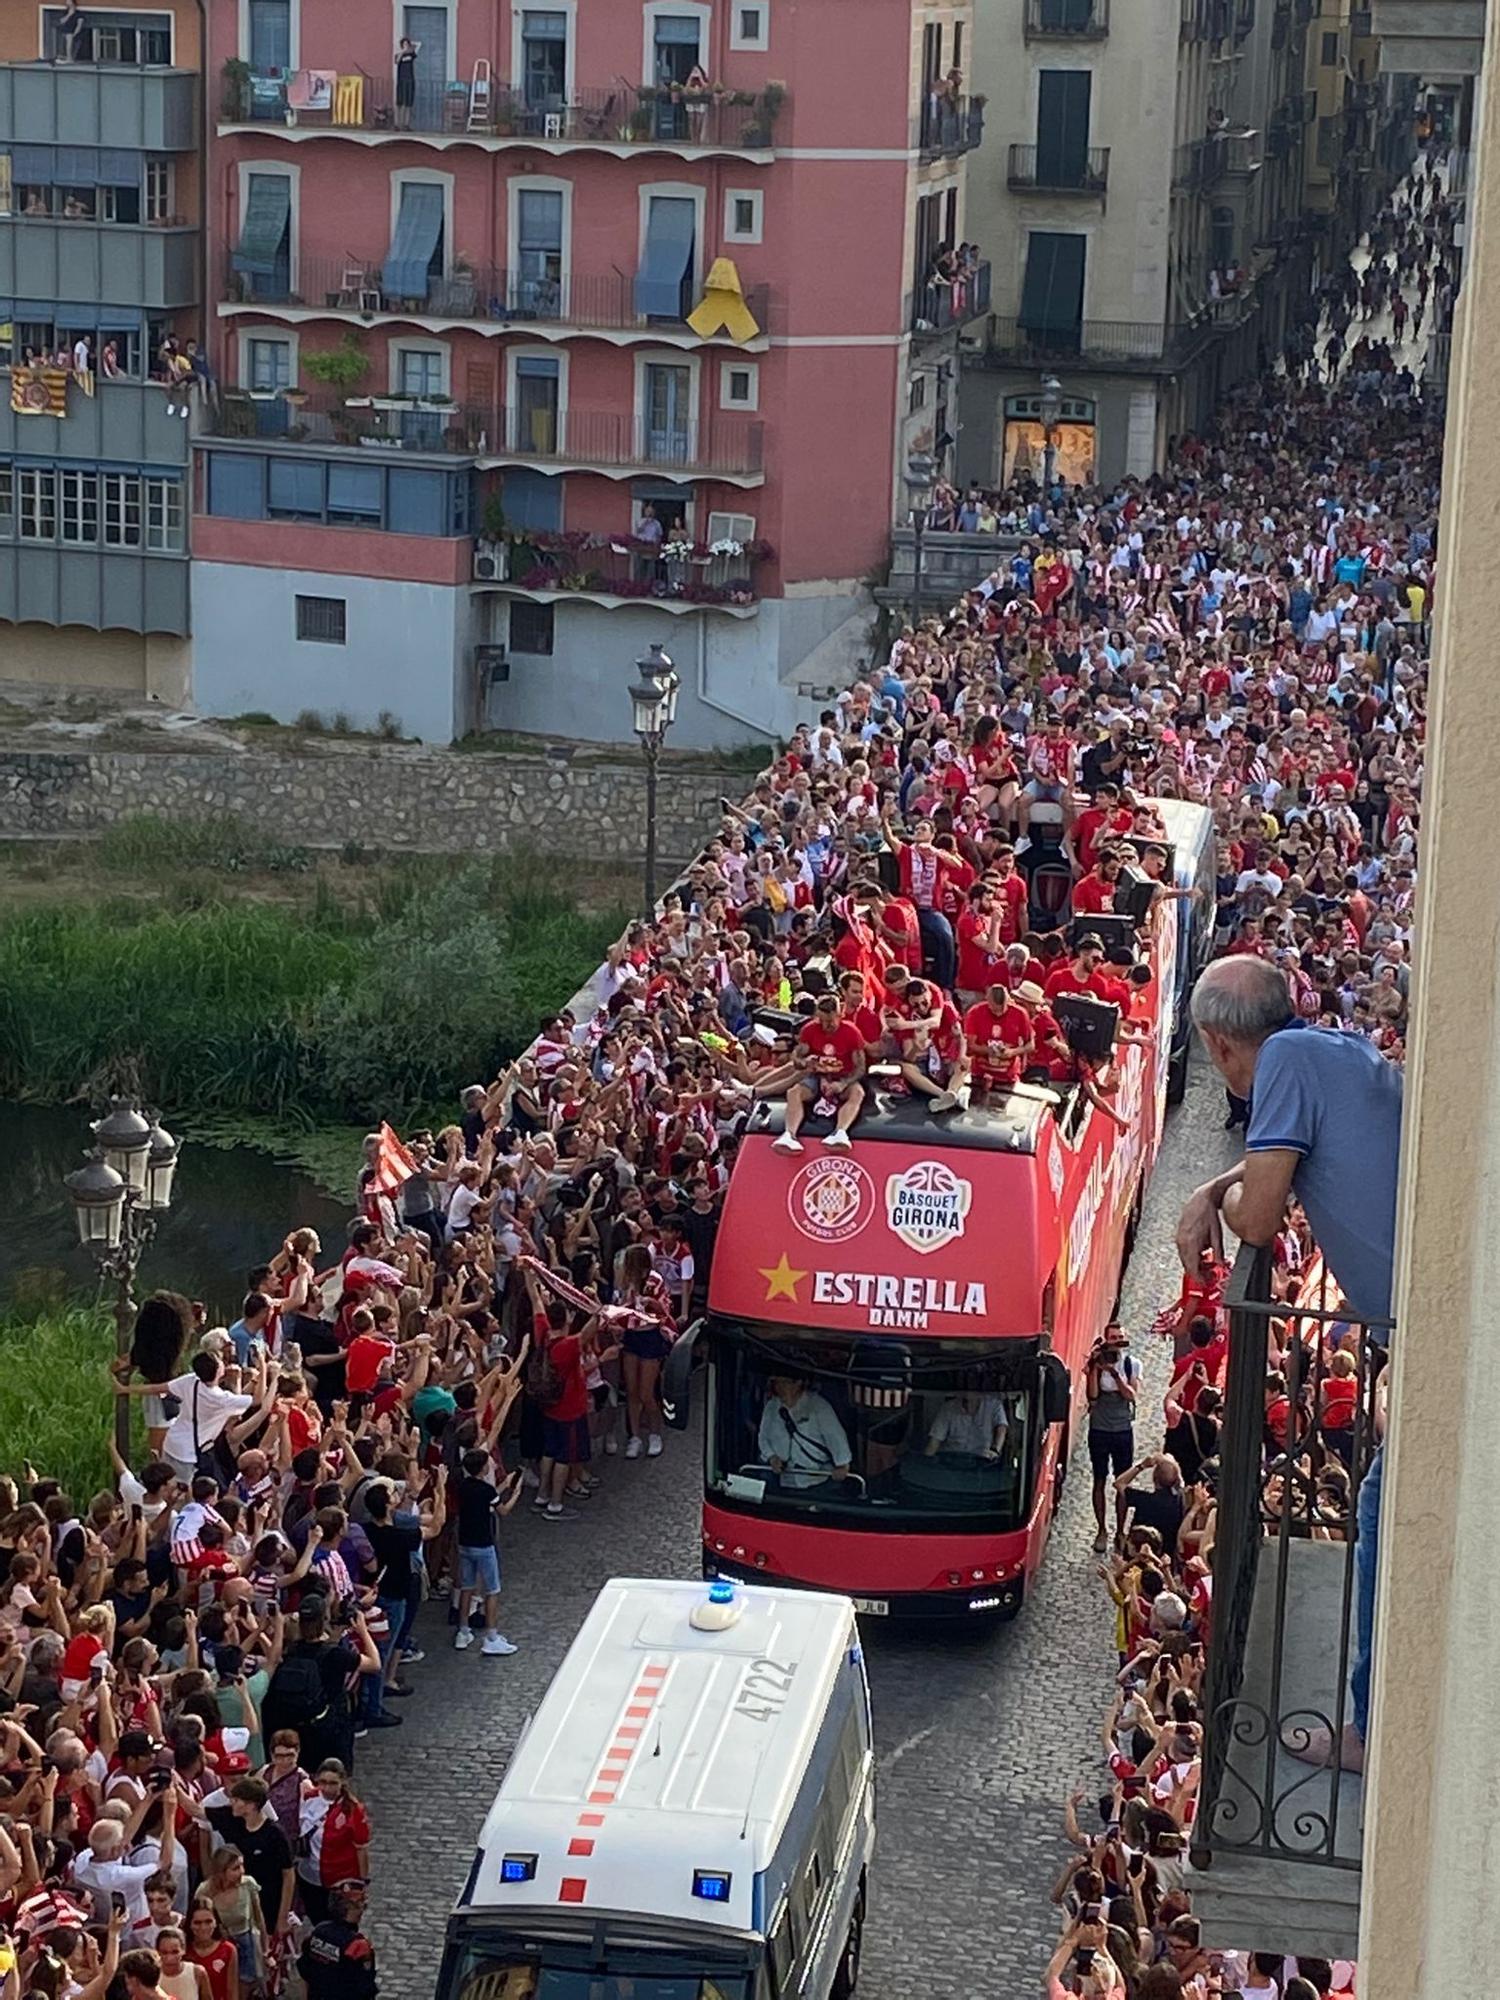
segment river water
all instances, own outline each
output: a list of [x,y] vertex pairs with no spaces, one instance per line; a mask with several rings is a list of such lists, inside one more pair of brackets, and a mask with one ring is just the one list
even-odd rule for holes
[[[176,1119],[170,1126],[183,1141],[172,1205],[144,1254],[137,1282],[138,1295],[163,1286],[204,1301],[212,1323],[225,1323],[236,1316],[251,1266],[269,1260],[292,1227],[311,1224],[335,1253],[343,1244],[351,1209],[327,1196],[304,1174],[253,1148],[195,1145]],[[86,1107],[55,1108],[0,1103],[0,1308],[20,1289],[61,1284],[80,1296],[93,1294],[96,1280],[91,1258],[78,1246],[75,1224],[63,1177],[81,1163],[89,1135]]]

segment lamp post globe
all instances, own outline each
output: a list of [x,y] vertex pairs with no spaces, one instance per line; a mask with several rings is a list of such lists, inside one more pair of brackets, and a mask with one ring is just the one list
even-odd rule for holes
[[642,743],[646,769],[646,815],[643,901],[648,922],[655,918],[656,902],[657,791],[659,757],[664,737],[675,721],[680,681],[671,657],[659,643],[653,643],[635,663],[637,680],[630,690],[633,730]]
[[87,1249],[105,1252],[117,1250],[122,1242],[127,1194],[126,1180],[107,1161],[102,1149],[96,1149],[87,1156],[85,1165],[65,1177],[64,1183],[72,1203],[80,1243]]
[[132,1195],[141,1195],[145,1192],[151,1142],[151,1124],[126,1097],[113,1097],[107,1115],[93,1126],[94,1135],[107,1163],[122,1178]]
[[170,1207],[175,1174],[180,1154],[179,1142],[161,1126],[156,1114],[148,1114],[150,1121],[150,1139],[144,1200],[147,1209],[160,1212]]
[[914,535],[914,567],[911,620],[914,629],[920,624],[922,607],[924,535],[927,515],[936,482],[937,464],[931,454],[920,450],[909,453],[904,476],[908,496]]
[[1042,377],[1039,401],[1039,412],[1044,431],[1044,465],[1043,482],[1044,490],[1049,492],[1054,482],[1056,466],[1056,432],[1062,416],[1063,400],[1061,384],[1056,376],[1050,373]]

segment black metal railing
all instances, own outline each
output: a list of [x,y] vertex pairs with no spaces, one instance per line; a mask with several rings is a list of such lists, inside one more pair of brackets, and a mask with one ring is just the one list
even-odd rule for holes
[[1070,326],[1046,327],[1026,324],[1019,316],[993,315],[988,322],[987,352],[992,360],[1009,366],[1065,362],[1119,365],[1137,364],[1164,369],[1179,367],[1208,340],[1240,324],[1246,304],[1237,296],[1209,304],[1189,321],[1177,324],[1082,319]]
[[[1360,1779],[1344,1766],[1341,1745],[1353,1712],[1348,1683],[1356,1652],[1356,1515],[1359,1488],[1375,1452],[1377,1385],[1392,1334],[1389,1321],[1362,1321],[1348,1308],[1321,1259],[1314,1255],[1299,1278],[1275,1272],[1270,1251],[1243,1246],[1229,1286],[1230,1340],[1213,1551],[1213,1618],[1205,1684],[1205,1745],[1191,1858],[1201,1868],[1220,1853],[1356,1870],[1360,1865]],[[1302,1759],[1324,1732],[1331,1747],[1327,1765]]]
[[987,313],[991,294],[991,264],[985,259],[958,278],[935,280],[916,288],[911,296],[908,322],[913,332],[930,333],[950,330]]
[[956,157],[982,144],[984,125],[984,100],[960,96],[932,96],[926,99],[919,115],[917,137],[919,155],[924,162],[946,157]]
[[621,597],[681,600],[709,605],[752,604],[758,595],[756,573],[767,558],[767,544],[647,543],[629,535],[515,530],[502,539],[479,538],[474,548],[472,580],[533,592],[584,592]]
[[1088,147],[1064,153],[1053,147],[1013,144],[1008,149],[1007,184],[1012,190],[1102,196],[1107,190],[1110,149],[1106,147]]
[[268,123],[325,129],[502,139],[658,147],[705,146],[729,150],[766,150],[773,146],[786,106],[786,88],[777,82],[754,91],[720,88],[689,92],[683,86],[617,84],[552,93],[544,89],[518,90],[497,82],[486,92],[460,80],[443,85],[417,84],[411,105],[397,106],[392,80],[350,68],[330,91],[312,90],[299,79],[308,73],[261,70],[222,79],[220,115],[226,122]]
[[1173,156],[1172,183],[1174,188],[1185,189],[1201,188],[1218,180],[1225,170],[1229,150],[1225,137],[1220,134],[1185,143],[1175,148]]
[[689,476],[754,476],[764,468],[763,423],[737,413],[714,411],[706,421],[686,418],[661,422],[615,410],[494,407],[412,396],[291,391],[261,392],[227,387],[204,427],[204,435],[301,445],[445,454],[565,468],[661,469]]
[[[219,299],[245,305],[312,307],[363,318],[378,312],[515,325],[519,328],[558,326],[648,332],[654,328],[681,331],[702,294],[689,275],[678,288],[675,313],[642,315],[637,309],[636,276],[631,272],[564,273],[542,268],[511,270],[495,265],[456,264],[447,274],[419,272],[416,291],[399,291],[386,286],[386,260],[303,254],[268,271],[244,272],[233,248],[222,251]],[[743,297],[761,333],[769,331],[773,297],[767,286],[750,286]]]
[[1109,0],[1026,0],[1023,31],[1027,38],[1070,37],[1100,38],[1108,34],[1109,23]]

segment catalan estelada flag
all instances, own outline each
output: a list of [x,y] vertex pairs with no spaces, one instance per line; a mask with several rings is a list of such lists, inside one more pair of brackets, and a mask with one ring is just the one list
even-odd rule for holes
[[46,415],[61,419],[66,413],[66,396],[69,371],[65,368],[49,366],[14,367],[11,372],[11,408],[14,413],[25,415]]

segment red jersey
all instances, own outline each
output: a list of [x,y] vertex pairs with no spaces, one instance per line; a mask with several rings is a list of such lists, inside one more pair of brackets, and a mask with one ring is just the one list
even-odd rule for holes
[[901,931],[903,940],[899,945],[892,939],[885,940],[894,957],[916,974],[922,971],[922,956],[920,936],[915,905],[903,897],[891,897],[886,902],[881,913],[882,921],[890,931]]
[[349,1394],[369,1394],[375,1389],[384,1359],[394,1356],[396,1349],[394,1341],[375,1333],[358,1335],[347,1350],[345,1381]]
[[1099,967],[1084,977],[1078,974],[1070,962],[1065,962],[1047,975],[1044,990],[1048,1000],[1062,994],[1086,994],[1104,1001],[1115,998],[1111,988],[1113,984]]
[[1113,911],[1114,885],[1091,872],[1082,877],[1074,886],[1071,895],[1071,908],[1075,916]]
[[987,986],[1002,975],[1004,964],[1003,950],[993,954],[982,948],[980,940],[989,934],[990,918],[969,907],[960,914],[957,923],[957,985],[962,991],[982,993]]
[[1123,808],[1105,809],[1093,806],[1080,813],[1074,823],[1072,831],[1073,848],[1081,868],[1091,870],[1097,859],[1099,846],[1108,835],[1123,836],[1131,831],[1133,822],[1131,813]]
[[817,1019],[807,1023],[799,1033],[798,1042],[815,1056],[814,1073],[830,1081],[847,1080],[854,1075],[857,1058],[864,1052],[865,1042],[859,1029],[849,1019],[839,1019],[832,1028],[825,1028]]
[[939,907],[951,922],[956,920],[966,905],[967,892],[976,879],[975,870],[967,861],[955,856],[949,858],[949,864],[942,872],[939,884]]
[[1002,946],[1018,942],[1027,928],[1028,896],[1026,881],[1019,873],[1013,872],[996,884],[994,892],[996,904],[1001,914],[1000,935]]
[[[964,1017],[963,1027],[976,1081],[1017,1081],[1032,1039],[1032,1022],[1023,1008],[1009,1004],[997,1015],[987,1000],[970,1007]],[[1018,1053],[1001,1054],[1008,1049]]]

